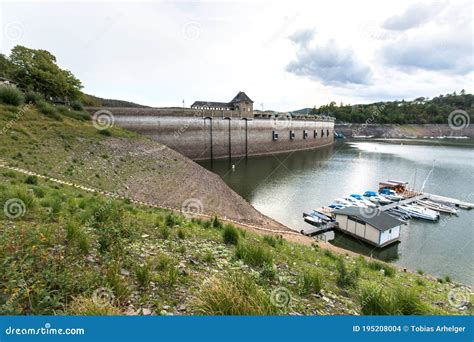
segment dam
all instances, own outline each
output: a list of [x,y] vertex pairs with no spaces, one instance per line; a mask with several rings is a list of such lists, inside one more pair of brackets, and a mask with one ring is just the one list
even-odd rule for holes
[[284,113],[253,112],[253,101],[243,92],[239,92],[231,102],[225,103],[221,102],[197,101],[189,108],[182,108],[176,107],[162,108],[87,107],[90,113],[107,112],[111,115],[115,124],[121,127],[147,136],[169,147],[194,160],[208,160],[270,154],[316,148],[333,144],[334,140],[334,118],[326,116],[292,115]]

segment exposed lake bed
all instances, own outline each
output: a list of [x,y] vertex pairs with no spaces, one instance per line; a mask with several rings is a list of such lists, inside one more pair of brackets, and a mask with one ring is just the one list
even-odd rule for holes
[[[333,199],[353,193],[360,193],[378,188],[378,182],[387,179],[401,179],[409,182],[410,186],[420,190],[424,183],[424,191],[472,202],[473,198],[472,184],[473,180],[472,163],[474,159],[474,148],[464,146],[448,146],[438,142],[430,144],[409,144],[398,142],[353,141],[349,142],[340,142],[330,147],[314,150],[234,160],[230,163],[226,160],[200,163],[221,176],[227,184],[246,199],[258,210],[295,230],[299,230],[309,225],[302,220],[302,212],[330,204]],[[472,248],[474,211],[462,210],[458,216],[443,215],[438,223],[414,220],[402,227],[400,243],[380,250],[374,249],[359,241],[336,232],[325,233],[325,238],[334,245],[389,261],[413,270],[420,270],[438,276],[448,276],[457,281],[474,284],[474,275],[472,264],[474,253]]]

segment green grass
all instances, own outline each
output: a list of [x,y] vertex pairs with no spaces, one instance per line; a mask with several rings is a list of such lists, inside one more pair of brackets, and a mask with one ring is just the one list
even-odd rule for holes
[[308,268],[303,271],[303,274],[300,281],[302,293],[319,293],[323,287],[323,278],[321,274],[316,269],[312,268]]
[[226,225],[224,229],[222,234],[223,236],[223,240],[225,244],[237,245],[239,241],[239,231],[234,226],[230,225]]
[[236,258],[241,260],[245,263],[250,266],[261,267],[265,265],[271,265],[273,260],[270,251],[263,246],[255,243],[244,242],[238,244],[236,248],[235,254]]
[[251,277],[246,275],[235,272],[232,272],[223,276],[218,276],[213,278],[206,282],[194,301],[192,306],[197,313],[203,315],[272,315],[278,312],[277,308],[273,306],[270,300],[270,295],[260,288]]

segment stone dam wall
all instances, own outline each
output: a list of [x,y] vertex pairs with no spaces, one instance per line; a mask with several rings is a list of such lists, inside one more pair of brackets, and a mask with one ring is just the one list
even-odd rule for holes
[[140,133],[162,143],[188,157],[195,160],[229,158],[277,153],[316,148],[333,144],[334,140],[334,122],[329,119],[293,119],[282,117],[278,119],[272,118],[256,118],[242,117],[234,111],[207,111],[176,108],[172,109],[100,108],[87,108],[92,113],[98,110],[106,110],[112,113],[115,124],[123,128]]

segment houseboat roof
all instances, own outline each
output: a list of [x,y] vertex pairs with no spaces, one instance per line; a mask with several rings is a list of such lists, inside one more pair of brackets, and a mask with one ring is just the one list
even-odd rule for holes
[[[377,211],[370,215],[364,214],[364,208],[356,207],[348,207],[333,211],[334,215],[339,215],[352,216],[372,226],[378,230],[382,232],[401,225],[402,223],[401,221],[393,217],[378,209],[374,209]],[[372,215],[374,217],[368,217]]]

